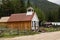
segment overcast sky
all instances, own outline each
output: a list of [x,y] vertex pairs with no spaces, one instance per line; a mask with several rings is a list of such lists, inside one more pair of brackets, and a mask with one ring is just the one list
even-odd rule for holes
[[50,1],[54,3],[60,4],[60,0],[47,0]]

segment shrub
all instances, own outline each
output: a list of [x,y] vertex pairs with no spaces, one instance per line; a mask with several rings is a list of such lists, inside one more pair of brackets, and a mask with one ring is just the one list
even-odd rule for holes
[[48,27],[50,28],[46,27],[40,27],[40,31],[43,32],[49,32],[60,31],[60,27]]

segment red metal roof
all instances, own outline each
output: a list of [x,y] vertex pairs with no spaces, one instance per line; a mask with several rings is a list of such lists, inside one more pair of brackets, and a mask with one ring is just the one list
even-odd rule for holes
[[26,15],[26,13],[21,13],[19,14],[12,14],[8,20],[8,22],[20,21],[31,21],[33,17],[34,13],[31,15]]

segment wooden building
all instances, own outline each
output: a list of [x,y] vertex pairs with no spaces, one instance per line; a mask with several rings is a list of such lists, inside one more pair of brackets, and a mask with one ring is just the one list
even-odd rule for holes
[[8,21],[9,17],[1,17],[0,22],[0,26],[6,26]]
[[[16,29],[25,30],[33,30],[38,29],[39,25],[39,20],[36,14],[37,13],[33,11],[35,10],[31,7],[29,7],[28,9],[27,7],[27,12],[25,13],[21,13],[13,14],[7,18],[5,17],[6,18],[6,22],[2,21],[0,21],[0,25],[1,23],[4,24],[4,22],[7,26],[7,27]],[[1,18],[0,20],[2,20]],[[4,18],[4,20],[5,20],[5,19]]]

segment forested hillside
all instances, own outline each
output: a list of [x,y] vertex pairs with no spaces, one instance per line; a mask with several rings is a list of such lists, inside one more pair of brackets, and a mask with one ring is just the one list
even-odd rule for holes
[[42,10],[45,16],[47,21],[58,21],[59,20],[58,15],[59,14],[58,10],[60,6],[56,4],[50,2],[46,0],[31,0],[31,2],[32,4],[37,6],[40,10]]
[[[40,20],[43,19],[44,20],[45,19],[47,21],[60,21],[59,15],[60,17],[59,13],[60,14],[59,10],[60,6],[51,2],[50,2],[46,0],[30,0],[30,3],[37,8],[39,9],[37,10],[40,10],[39,12],[37,11],[38,12],[38,16]],[[41,18],[41,13],[39,13],[41,11],[42,12],[44,13],[42,13],[43,15]],[[28,0],[24,0],[26,1]],[[35,10],[36,10],[36,9],[35,8]]]
[[26,12],[26,8],[29,6],[32,6],[35,10],[36,11],[38,16],[40,20],[47,21],[60,21],[60,6],[56,4],[50,2],[46,0],[2,0],[4,1],[0,2],[1,3],[3,4],[0,4],[0,17],[4,16],[8,16],[14,13],[21,13]]

